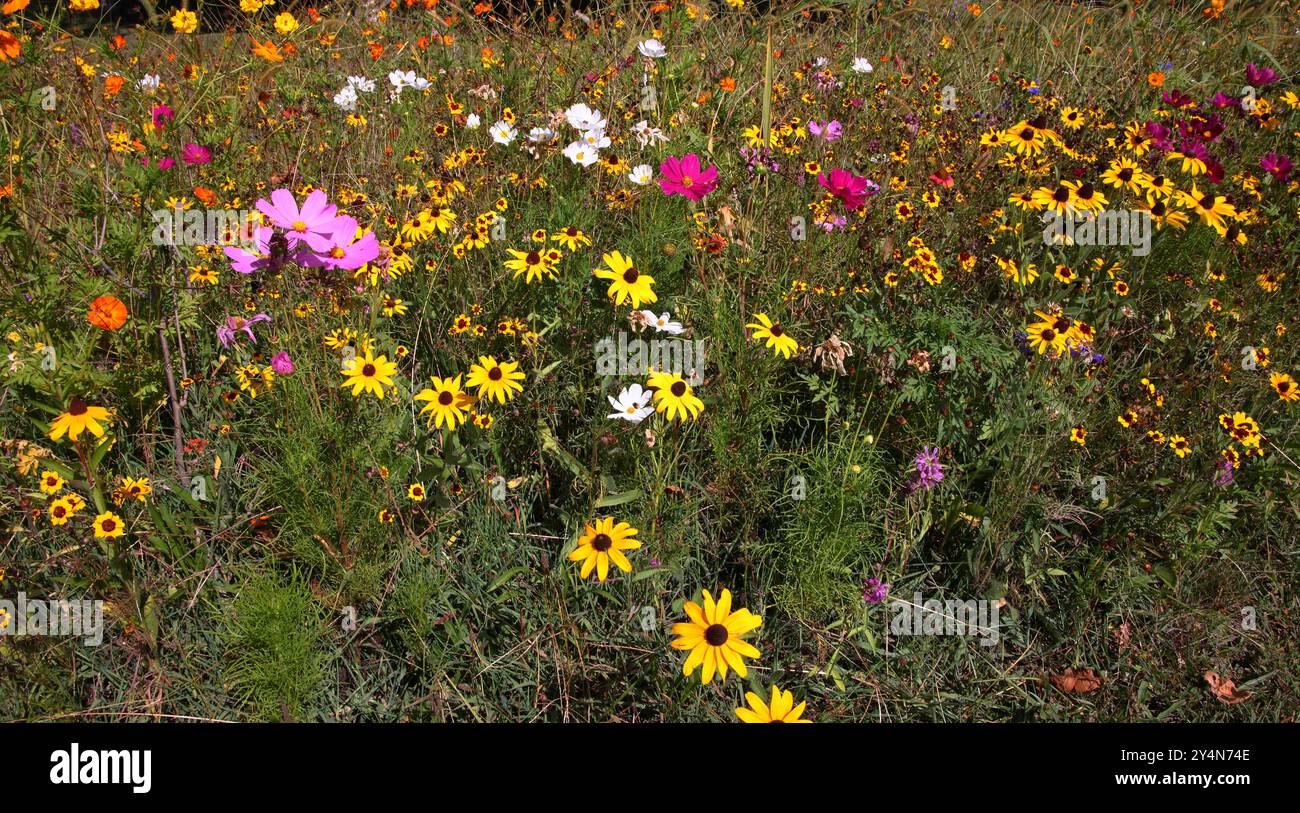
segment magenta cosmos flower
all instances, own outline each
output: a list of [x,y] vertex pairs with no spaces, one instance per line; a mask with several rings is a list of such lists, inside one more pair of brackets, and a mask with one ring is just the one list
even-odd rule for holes
[[349,216],[339,216],[337,222],[337,229],[333,235],[333,245],[325,250],[306,255],[300,261],[302,265],[324,267],[332,269],[356,270],[377,258],[379,253],[379,243],[373,232],[368,232],[358,238],[358,225],[356,220]]
[[[251,251],[241,246],[227,246],[222,249],[231,262],[231,269],[241,274],[250,274],[268,267],[272,264],[271,251],[271,242],[275,232],[271,227],[259,226],[253,234],[253,246]],[[306,253],[300,248],[283,258],[301,261]]]
[[291,358],[287,352],[281,351],[274,356],[271,361],[272,368],[277,375],[285,376],[290,375],[294,372],[295,367]]
[[840,200],[849,209],[856,209],[865,204],[867,198],[873,191],[869,189],[870,183],[867,178],[856,176],[844,169],[833,169],[829,174],[823,173],[819,174],[817,179],[819,184]]
[[257,201],[256,207],[270,219],[273,225],[287,231],[291,247],[301,242],[307,244],[315,253],[327,253],[335,244],[335,233],[340,229],[340,218],[336,215],[337,207],[328,203],[325,191],[313,190],[307,197],[300,208],[293,194],[287,189],[282,188],[271,193],[270,200],[261,199]]
[[660,166],[659,184],[666,195],[679,194],[693,201],[699,201],[717,186],[718,168],[712,165],[707,169],[703,169],[697,154],[691,153],[678,158],[669,156]]
[[182,148],[181,158],[184,163],[189,164],[207,164],[211,162],[211,152],[207,147],[192,143],[186,143]]

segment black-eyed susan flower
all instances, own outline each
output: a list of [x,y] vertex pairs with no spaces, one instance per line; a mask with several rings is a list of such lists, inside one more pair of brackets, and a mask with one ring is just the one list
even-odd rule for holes
[[661,372],[649,376],[648,387],[654,390],[653,402],[657,412],[664,413],[669,420],[697,419],[704,408],[703,402],[693,394],[693,390],[680,374]]
[[122,519],[111,512],[105,512],[96,516],[93,522],[94,538],[114,538],[122,536],[126,530]]
[[385,356],[374,357],[368,348],[362,356],[355,356],[347,361],[342,370],[345,380],[342,384],[343,388],[352,387],[352,396],[357,397],[364,391],[373,394],[382,400],[385,394],[385,387],[394,385],[392,377],[397,371],[397,365],[388,361]]
[[760,340],[766,339],[766,348],[773,349],[774,354],[782,355],[788,359],[791,355],[799,350],[799,343],[787,334],[781,324],[775,323],[764,313],[755,313],[754,317],[758,323],[749,323],[745,327],[753,330],[752,338]]
[[531,284],[535,281],[539,282],[546,278],[555,278],[554,266],[546,252],[540,249],[536,249],[526,252],[513,249],[507,249],[512,258],[504,262],[506,268],[514,271],[514,278],[524,273],[526,284]]
[[689,601],[683,606],[689,621],[672,625],[672,632],[679,637],[671,642],[672,648],[691,652],[683,665],[683,675],[688,676],[702,666],[701,680],[704,685],[711,683],[715,674],[725,681],[729,669],[734,670],[742,679],[748,675],[743,658],[756,658],[760,656],[759,650],[741,638],[761,626],[763,619],[744,608],[731,612],[732,597],[729,590],[723,589],[717,603],[708,590],[703,591],[704,607]]
[[72,398],[65,412],[60,415],[51,423],[49,434],[51,440],[59,440],[66,434],[70,440],[75,441],[83,431],[88,431],[96,437],[102,437],[105,432],[103,424],[111,421],[110,415],[107,409],[97,406],[87,405],[81,398]]
[[429,416],[428,420],[433,425],[440,428],[444,426],[449,429],[454,429],[467,420],[469,411],[473,403],[473,398],[462,390],[460,374],[453,377],[440,378],[436,376],[430,377],[433,387],[423,389],[414,396],[414,400],[427,402],[425,406],[420,410],[420,414]]
[[581,562],[580,578],[587,578],[594,570],[599,581],[603,582],[607,578],[611,562],[626,574],[632,572],[632,566],[623,551],[640,548],[642,543],[634,538],[639,531],[625,522],[617,522],[612,518],[600,518],[593,524],[585,525],[584,532],[578,541],[578,547],[567,555],[570,561]]
[[806,708],[806,701],[802,701],[796,706],[791,692],[781,690],[774,684],[772,688],[770,701],[766,704],[759,695],[751,691],[744,694],[749,708],[736,708],[735,713],[743,723],[809,723],[813,721],[801,718]]
[[608,296],[619,306],[630,300],[633,308],[640,308],[643,303],[651,303],[657,301],[657,296],[653,290],[654,278],[635,269],[632,259],[616,251],[602,255],[602,259],[608,268],[599,268],[592,271],[596,277],[612,281],[607,290]]
[[478,399],[494,400],[504,404],[524,388],[518,382],[524,380],[525,374],[517,370],[518,362],[497,362],[493,356],[480,356],[478,364],[472,365],[465,382],[467,387],[478,387]]

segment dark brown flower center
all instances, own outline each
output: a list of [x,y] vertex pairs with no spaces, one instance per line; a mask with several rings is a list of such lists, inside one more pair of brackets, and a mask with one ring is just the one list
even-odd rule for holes
[[361,372],[363,376],[367,377],[371,377],[375,375],[376,371],[375,365],[369,363],[364,365]]
[[704,637],[708,644],[715,647],[722,646],[728,639],[729,633],[726,627],[721,624],[713,624],[706,629]]
[[1022,140],[1028,141],[1032,141],[1035,137],[1035,133],[1034,129],[1030,128],[1024,128],[1019,135]]
[[488,378],[494,381],[500,380],[503,375],[503,370],[499,367],[493,367],[488,373]]
[[621,276],[626,283],[631,284],[635,283],[639,277],[639,272],[634,268],[630,268]]
[[452,393],[448,391],[442,391],[438,397],[438,402],[440,405],[447,406],[453,402],[454,397]]
[[784,331],[780,324],[774,324],[770,329],[771,335],[778,338],[782,336]]
[[70,402],[67,410],[69,415],[77,416],[85,414],[88,410],[88,406],[79,398],[73,398]]
[[527,265],[535,265],[539,264],[540,260],[540,254],[536,251],[532,251],[527,255],[526,259]]
[[601,532],[594,537],[591,544],[594,549],[599,552],[604,552],[609,550],[612,546],[613,542],[610,536]]
[[107,533],[114,531],[116,528],[116,522],[112,519],[105,519],[101,524],[102,530]]
[[686,393],[687,386],[685,382],[679,381],[673,384],[670,388],[671,393],[676,397],[681,397]]

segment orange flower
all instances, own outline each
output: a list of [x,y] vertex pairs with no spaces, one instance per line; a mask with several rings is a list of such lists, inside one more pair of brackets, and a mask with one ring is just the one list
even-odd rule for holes
[[127,309],[124,303],[109,294],[96,298],[91,304],[91,308],[87,315],[88,322],[93,325],[107,331],[114,331],[122,327],[127,319]]
[[8,0],[0,9],[5,14],[11,14],[24,9],[29,5],[30,0]]
[[212,190],[205,187],[197,186],[192,190],[194,194],[205,206],[212,207],[217,203],[218,197]]
[[284,58],[279,49],[272,40],[268,39],[265,43],[261,43],[256,39],[252,37],[251,42],[252,42],[251,53],[256,56],[266,61],[276,63],[282,62]]
[[121,50],[126,44],[126,39],[120,34],[114,36],[110,43],[109,47],[113,50]]
[[384,47],[382,44],[375,42],[368,43],[369,53],[372,59],[377,61],[381,57],[384,52]]
[[1163,72],[1155,71],[1148,74],[1147,80],[1149,85],[1153,87],[1160,87],[1164,84],[1165,76]]
[[736,88],[736,81],[733,77],[727,76],[719,81],[719,85],[722,90],[726,92],[733,92]]
[[105,98],[110,98],[120,92],[124,84],[124,78],[115,74],[109,76],[105,79],[104,90]]
[[21,53],[21,46],[17,38],[12,35],[8,31],[0,30],[0,62],[5,62],[12,59],[16,59]]

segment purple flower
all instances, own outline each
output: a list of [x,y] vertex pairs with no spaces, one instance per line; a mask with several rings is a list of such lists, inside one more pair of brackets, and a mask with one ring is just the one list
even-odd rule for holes
[[192,143],[186,143],[182,148],[182,161],[187,164],[207,164],[211,162],[211,152],[207,147]]
[[1235,470],[1231,460],[1224,459],[1220,463],[1212,483],[1216,486],[1223,487],[1231,484],[1235,479]]
[[286,376],[293,374],[295,368],[291,358],[287,352],[281,351],[274,356],[271,361],[271,367],[277,375]]
[[1277,80],[1277,73],[1270,68],[1259,68],[1253,62],[1247,65],[1245,70],[1247,83],[1253,87],[1260,88],[1272,83]]
[[916,478],[910,486],[913,491],[920,489],[929,490],[943,480],[944,476],[943,466],[938,461],[940,450],[936,447],[924,446],[914,459],[916,470]]
[[864,589],[863,600],[869,603],[878,604],[882,602],[886,597],[891,585],[887,583],[882,583],[880,579],[873,577],[867,579],[864,584]]
[[246,318],[238,316],[228,316],[225,325],[218,327],[217,336],[224,347],[228,347],[230,342],[236,338],[236,332],[241,331],[247,335],[252,343],[256,343],[256,338],[252,331],[252,325],[264,321],[271,321],[271,317],[264,313],[259,313],[250,318]]
[[1293,167],[1293,163],[1288,156],[1272,152],[1262,157],[1260,161],[1260,166],[1280,182],[1286,182]]

